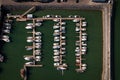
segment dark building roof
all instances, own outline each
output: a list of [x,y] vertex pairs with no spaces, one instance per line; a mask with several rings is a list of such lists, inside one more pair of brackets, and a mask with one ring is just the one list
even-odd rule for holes
[[94,2],[107,2],[109,0],[91,0]]

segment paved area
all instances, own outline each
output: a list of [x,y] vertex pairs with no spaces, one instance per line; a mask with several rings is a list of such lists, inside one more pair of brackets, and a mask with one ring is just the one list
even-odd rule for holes
[[[2,4],[7,5],[24,5],[22,4],[27,5],[44,5],[45,4],[50,5],[54,5],[52,4],[56,5],[54,4],[59,5],[70,4],[75,4],[75,2],[77,6],[79,4],[84,4],[89,3],[90,0],[80,0],[79,3],[77,3],[76,2],[76,0],[69,0],[66,2],[62,2],[58,3],[57,0],[52,1],[54,2],[47,3],[33,2],[20,2],[20,3],[12,1],[13,0],[2,0]],[[63,4],[61,4],[61,3],[62,3]]]

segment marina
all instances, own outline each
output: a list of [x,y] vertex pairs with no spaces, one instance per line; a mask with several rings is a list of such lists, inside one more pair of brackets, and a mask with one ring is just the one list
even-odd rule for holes
[[[69,33],[71,28],[74,32],[74,34],[71,34],[74,35],[79,34],[80,36],[80,40],[82,36],[83,35],[87,35],[82,33],[86,33],[84,32],[81,33],[82,28],[81,30],[80,28],[80,32],[76,33],[75,29],[77,24],[73,22],[74,19],[78,19],[81,21],[77,23],[83,24],[81,23],[86,19],[84,18],[70,18],[70,20],[67,16],[67,18],[61,18],[63,17],[59,18],[37,18],[29,19],[28,21],[24,21],[26,22],[22,28],[26,29],[25,30],[24,33],[26,33],[26,36],[24,40],[25,42],[27,45],[23,46],[24,47],[28,47],[23,49],[25,49],[29,48],[28,51],[30,48],[30,52],[32,52],[32,55],[29,55],[29,52],[25,52],[23,55],[24,59],[26,57],[33,57],[33,63],[30,63],[30,66],[28,62],[26,66],[26,64],[22,66],[25,66],[29,68],[29,67],[33,68],[40,67],[39,69],[45,68],[46,70],[46,68],[48,65],[49,64],[45,64],[47,60],[44,60],[47,58],[49,60],[47,57],[48,56],[44,57],[44,55],[46,55],[47,55],[47,53],[49,53],[49,55],[55,55],[52,53],[54,52],[49,52],[46,53],[45,51],[46,50],[39,50],[42,51],[40,54],[44,54],[42,55],[38,55],[42,57],[43,57],[42,62],[39,63],[41,64],[37,64],[35,60],[36,54],[35,55],[36,50],[34,41],[36,36],[35,37],[36,32],[40,32],[41,32],[42,36],[41,37],[44,41],[44,36],[46,33],[47,29],[47,28],[53,30],[49,33],[52,34],[52,36],[51,40],[54,40],[53,32],[54,33],[53,27],[55,23],[56,24],[57,23],[52,20],[56,19],[60,20],[60,25],[63,21],[64,22],[67,24],[63,26],[61,24],[59,28],[60,29],[56,29],[60,31],[64,28],[61,28],[65,26],[66,29],[64,30],[69,29]],[[63,76],[67,75],[69,71],[74,71],[75,71],[76,68],[72,68],[72,70],[71,69],[71,67],[68,67],[72,65],[76,66],[76,61],[75,63],[76,59],[75,54],[74,50],[75,52],[76,36],[73,36],[75,37],[71,39],[75,39],[73,43],[70,43],[69,41],[69,37],[70,39],[71,35],[69,36],[66,36],[66,34],[68,35],[69,34],[68,31],[64,31],[68,33],[63,33],[60,32],[61,36],[60,34],[60,40],[58,42],[61,44],[59,45],[63,45],[66,47],[60,47],[60,60],[59,64],[60,62],[63,66],[64,61],[67,64],[66,69],[67,70],[59,70],[62,72],[62,76]],[[36,23],[35,22],[40,20],[41,21],[43,21],[42,26],[38,27],[36,26],[35,28],[33,27],[29,29],[31,30],[27,30],[26,25],[26,24],[30,23],[33,24],[34,27]],[[68,48],[69,44],[73,44],[74,44],[73,51],[70,56],[68,53]],[[52,70],[58,73],[57,74],[57,75],[61,75],[61,72],[60,74],[58,70],[58,72],[54,69],[52,60],[55,60],[51,57],[51,58],[49,57],[51,61],[50,60],[51,67]],[[32,42],[29,42],[26,43],[26,38],[28,39],[28,38],[28,37],[32,37],[33,38],[29,38],[30,39],[32,39]],[[44,32],[40,30],[38,31],[38,28],[45,28],[46,30],[46,31],[44,30],[46,32]],[[80,69],[83,63],[82,62],[81,60],[78,68],[77,66],[77,70],[78,69]],[[80,59],[85,61],[88,59],[86,58],[82,58],[82,55]],[[51,22],[52,25],[50,26],[45,23],[50,22]],[[73,61],[72,64],[67,61],[72,60],[74,59],[74,63]],[[41,44],[46,45],[48,44],[44,44],[49,42],[44,42]],[[67,52],[67,53],[64,53],[64,56],[62,50],[66,50],[64,51]],[[68,57],[71,56],[72,55],[74,55],[71,57],[75,57],[73,59]],[[28,79],[28,77],[24,77],[24,80]],[[53,44],[51,41],[51,49]],[[64,67],[60,65],[58,68]],[[85,42],[84,42],[83,45],[88,45],[84,43],[87,43]],[[23,22],[16,22],[19,23],[25,23]],[[68,28],[71,24],[72,26],[69,28]],[[83,44],[79,44],[80,47]],[[44,27],[45,25],[44,24],[48,25],[45,27]],[[89,53],[85,55],[90,55]],[[32,43],[32,45],[29,45],[29,43],[31,44]],[[52,51],[53,51],[53,49],[49,50]],[[31,20],[31,22],[27,22],[29,21]],[[89,29],[89,27],[85,27]],[[42,46],[40,47],[44,47],[46,46]],[[81,52],[78,54],[82,54]],[[85,73],[81,73],[79,74],[83,74]],[[88,64],[87,62],[84,63]],[[72,22],[72,24],[69,23]],[[28,55],[25,54],[28,53]],[[90,67],[88,66],[87,66],[88,68]],[[26,70],[29,71],[29,70],[30,69]],[[29,77],[31,78],[30,80],[33,78]],[[75,74],[77,75],[76,72]],[[64,37],[65,36],[67,37]],[[86,74],[86,71],[85,72]]]

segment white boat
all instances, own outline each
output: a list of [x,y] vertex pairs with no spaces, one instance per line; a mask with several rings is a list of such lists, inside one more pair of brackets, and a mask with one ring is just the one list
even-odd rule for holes
[[56,62],[58,63],[54,63],[54,67],[56,67],[60,65],[60,63]]
[[33,57],[24,57],[25,60],[29,61],[33,59]]
[[66,25],[66,22],[61,22],[61,25]]
[[87,26],[87,22],[82,22],[82,26],[84,27]]
[[53,49],[59,49],[60,48],[59,44],[58,46],[53,46]]
[[87,69],[85,65],[84,67],[83,65],[82,70],[86,70]]
[[82,64],[83,67],[87,66],[87,64]]
[[41,61],[41,56],[37,56],[35,57],[36,61]]
[[56,37],[58,36],[54,37],[54,40],[59,39],[60,39],[60,37]]
[[41,32],[36,32],[35,35],[39,36],[40,34],[41,36]]
[[6,42],[10,42],[10,40],[6,38],[7,39],[1,39]]
[[54,30],[54,33],[56,33],[60,32],[60,30]]
[[50,18],[52,16],[50,15],[46,15],[47,18]]
[[58,65],[57,70],[66,70],[66,68],[61,66],[59,66]]
[[53,50],[53,52],[59,52],[59,50]]
[[63,39],[66,39],[66,37],[64,36],[60,37]]
[[32,29],[34,27],[30,26],[26,26],[25,28],[28,29]]
[[86,36],[88,34],[86,33],[82,33],[82,36]]
[[60,41],[60,39],[54,39],[55,43],[56,42]]
[[84,41],[88,40],[83,38],[80,40]]
[[42,23],[35,23],[35,26],[39,26],[38,27],[42,25]]
[[81,20],[77,19],[74,19],[73,22],[79,22]]
[[2,38],[4,39],[5,38],[9,39],[9,36],[5,35],[3,35]]
[[57,56],[53,56],[54,59],[59,59],[61,57]]
[[26,38],[29,40],[32,40],[34,38],[30,36]]
[[55,52],[54,55],[57,56],[59,55],[59,52]]
[[41,39],[41,36],[36,36],[35,38],[37,39]]
[[64,51],[62,51],[61,54],[63,55],[67,52]]
[[65,51],[66,49],[67,48],[63,48],[62,46],[61,50]]
[[53,36],[59,36],[60,34],[60,32],[56,33],[53,33]]
[[58,59],[54,58],[54,62],[57,62],[61,60]]
[[40,50],[35,50],[34,54],[35,53],[37,55],[41,55]]
[[27,42],[33,42],[33,40],[28,39]]
[[36,39],[35,42],[41,42],[41,40],[40,39]]
[[33,23],[27,23],[27,26],[33,26]]
[[80,30],[85,31],[86,31],[86,28],[83,28]]
[[59,22],[61,20],[57,19],[53,19],[54,22]]
[[61,45],[66,45],[66,43],[64,42],[62,42]]
[[2,33],[10,33],[10,30],[6,29],[2,31],[4,32]]
[[38,49],[42,47],[40,45],[36,45],[36,46],[34,47]]
[[54,25],[53,28],[53,29],[57,29],[61,26]]
[[78,53],[76,53],[75,56],[78,57],[81,55]]
[[29,65],[34,65],[34,63],[32,62],[27,62],[24,64]]
[[80,28],[78,27],[76,27],[75,31],[78,32],[80,31]]

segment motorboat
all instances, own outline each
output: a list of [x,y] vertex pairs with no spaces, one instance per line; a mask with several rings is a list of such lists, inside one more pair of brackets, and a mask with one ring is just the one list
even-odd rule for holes
[[60,48],[59,44],[58,46],[53,46],[53,49],[59,49]]
[[53,29],[57,29],[61,27],[59,26],[55,25],[54,24]]
[[80,30],[79,26],[78,28],[77,26],[75,29],[76,32],[79,32]]
[[81,55],[78,53],[76,53],[75,56],[78,57]]
[[56,33],[60,32],[60,30],[54,30],[54,33]]
[[61,25],[66,25],[66,22],[61,22]]
[[24,57],[24,59],[28,61],[33,60],[33,57],[26,57],[28,56]]
[[42,23],[38,22],[40,23],[35,23],[35,26],[39,26],[38,27],[42,25]]
[[28,39],[27,42],[33,42],[33,40]]
[[6,29],[2,31],[4,32],[2,33],[10,33],[10,30]]
[[66,45],[66,43],[64,42],[62,42],[61,45]]
[[32,62],[27,62],[24,64],[29,65],[34,65],[34,63]]
[[35,38],[37,39],[41,39],[41,36],[36,36]]
[[33,48],[33,46],[26,46],[26,48],[25,46],[26,50],[32,50]]
[[74,19],[73,22],[79,22],[81,20],[77,19]]
[[82,22],[82,26],[84,27],[87,26],[87,22]]
[[54,59],[59,59],[61,57],[57,56],[53,56]]
[[61,61],[59,59],[55,58],[54,57],[54,62],[56,62]]
[[41,32],[35,32],[36,37],[37,36],[41,35]]
[[10,40],[6,38],[7,39],[1,39],[6,42],[10,42]]
[[27,26],[33,26],[33,23],[27,23]]
[[66,70],[66,68],[62,66],[58,66],[57,69],[58,70]]
[[41,51],[40,50],[36,50],[34,51],[35,55],[41,55]]
[[29,26],[24,27],[27,29],[33,29],[33,26],[29,25]]
[[83,67],[87,66],[87,64],[82,64]]
[[78,59],[76,59],[76,63],[78,63],[79,65],[80,61],[79,59]]
[[84,32],[83,34],[82,32],[82,36],[86,36],[88,34]]
[[57,67],[61,64],[57,62],[58,63],[54,63],[54,67]]
[[54,52],[54,55],[57,56],[59,55],[59,52]]
[[41,40],[40,39],[36,39],[35,42],[41,42]]
[[86,66],[82,66],[82,70],[86,70],[87,69]]
[[63,39],[66,39],[66,37],[64,36],[60,37]]
[[36,61],[41,61],[41,56],[36,56]]
[[54,22],[59,22],[61,20],[57,19],[53,19]]
[[85,31],[86,31],[86,28],[83,28],[80,30]]
[[55,33],[57,32],[55,32],[54,31],[53,36],[59,36],[60,34],[60,32]]

